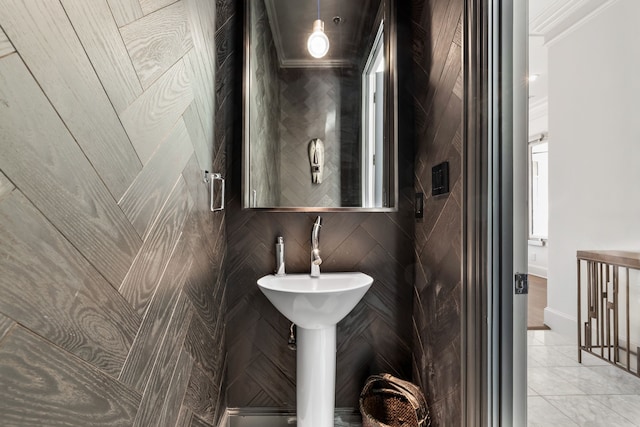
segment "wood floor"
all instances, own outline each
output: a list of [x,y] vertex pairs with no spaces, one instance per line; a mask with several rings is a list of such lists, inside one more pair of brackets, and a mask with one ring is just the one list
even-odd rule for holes
[[549,329],[544,323],[544,309],[547,304],[547,279],[537,276],[529,275],[528,314],[528,330]]

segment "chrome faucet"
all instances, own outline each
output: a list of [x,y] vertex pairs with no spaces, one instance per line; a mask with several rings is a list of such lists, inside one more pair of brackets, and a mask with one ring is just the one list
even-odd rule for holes
[[275,249],[276,249],[276,269],[275,276],[283,276],[286,274],[285,271],[284,247],[284,240],[282,236],[277,237]]
[[320,277],[320,267],[319,267],[322,262],[320,255],[319,244],[319,234],[321,226],[321,218],[322,217],[318,216],[313,226],[311,237],[311,277]]

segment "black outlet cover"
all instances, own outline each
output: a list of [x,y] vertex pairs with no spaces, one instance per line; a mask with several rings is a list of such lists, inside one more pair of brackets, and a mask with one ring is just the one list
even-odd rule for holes
[[449,193],[449,162],[444,162],[437,165],[432,168],[432,195],[434,196]]

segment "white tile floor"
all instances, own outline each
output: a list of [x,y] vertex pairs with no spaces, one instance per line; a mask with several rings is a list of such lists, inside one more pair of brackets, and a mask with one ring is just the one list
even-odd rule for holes
[[640,378],[630,374],[601,360],[583,352],[583,364],[578,363],[576,338],[566,337],[552,331],[528,331],[528,426],[554,427],[567,426],[591,426],[595,427],[640,426]]

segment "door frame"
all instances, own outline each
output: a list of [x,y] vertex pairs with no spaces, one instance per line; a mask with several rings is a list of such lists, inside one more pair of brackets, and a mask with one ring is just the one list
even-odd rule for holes
[[[526,83],[513,80],[522,70],[526,55],[518,52],[523,40],[518,37],[514,40],[514,25],[526,24],[526,0],[465,0],[463,18],[463,63],[464,85],[463,114],[463,196],[462,218],[463,230],[461,337],[463,426],[519,426],[526,417],[526,356],[524,362],[524,397],[522,393],[522,354],[514,361],[514,304],[521,306],[521,300],[514,300],[514,266],[520,265],[519,245],[526,242],[525,237],[514,240],[514,140],[525,134],[521,143],[526,145],[526,113],[522,119],[522,106],[526,107]],[[519,347],[523,340],[516,340]]]

